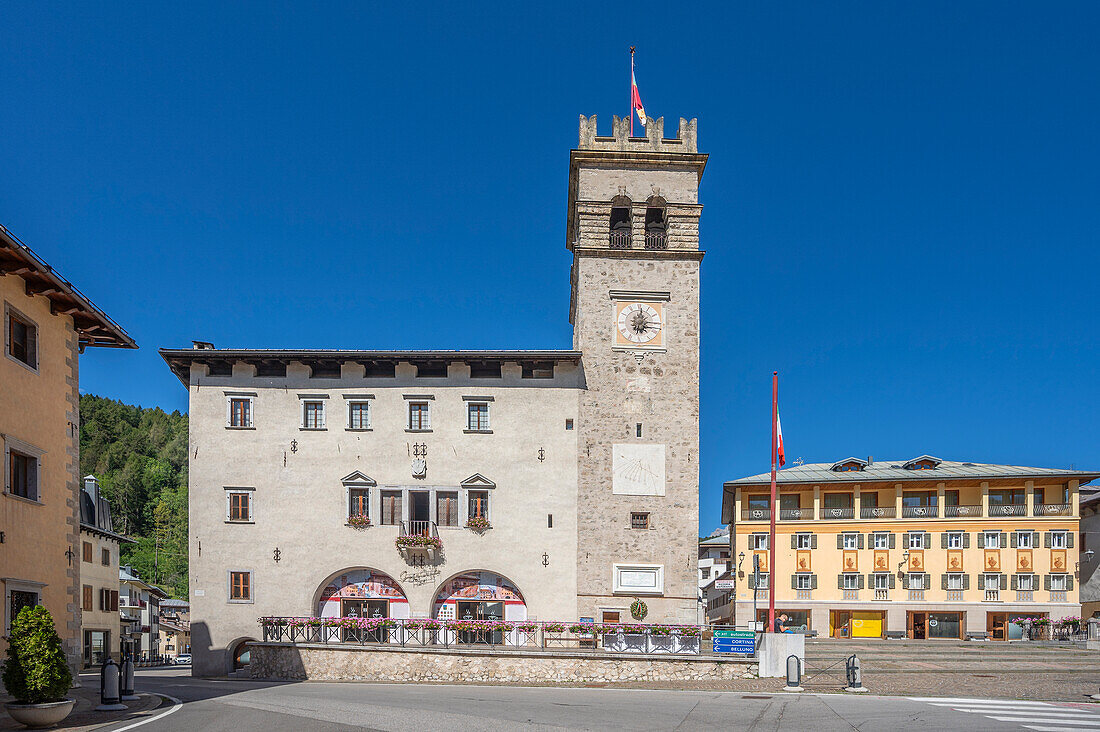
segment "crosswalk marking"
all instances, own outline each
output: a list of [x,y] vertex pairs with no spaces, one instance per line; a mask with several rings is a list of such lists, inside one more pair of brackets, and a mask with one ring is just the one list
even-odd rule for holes
[[1092,710],[1036,701],[959,698],[911,697],[915,701],[925,702],[932,706],[945,707],[962,713],[977,714],[991,720],[1020,724],[1024,728],[1040,732],[1100,732],[1100,714]]

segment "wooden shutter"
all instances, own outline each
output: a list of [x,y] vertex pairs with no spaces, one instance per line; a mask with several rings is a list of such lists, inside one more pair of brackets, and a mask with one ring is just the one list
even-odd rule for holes
[[1046,591],[1050,591],[1051,585],[1051,575],[1047,574],[1048,575],[1044,575],[1043,589]]
[[1008,588],[1007,581],[1007,575],[1002,572],[999,576],[999,584],[1001,590],[1005,590]]
[[902,535],[902,549],[910,549],[909,535],[907,532]]
[[970,589],[970,578],[968,574],[962,574],[962,588],[964,591]]
[[896,548],[896,536],[893,532],[889,536],[889,548],[892,549]]
[[1011,576],[1011,590],[1016,591],[1018,590],[1019,579],[1019,575],[1015,574]]
[[894,590],[895,586],[895,581],[896,577],[892,572],[889,576],[889,588]]
[[[1010,535],[1010,548],[1017,548],[1018,544],[1018,532],[1013,531]],[[1015,589],[1015,587],[1012,588]]]
[[923,544],[923,548],[927,549],[931,548],[931,532],[924,532]]
[[858,549],[865,549],[864,536],[861,532],[858,536]]
[[909,589],[909,573],[902,573],[902,585],[903,589]]
[[999,548],[1007,548],[1008,544],[1007,533],[1001,531],[999,538]]
[[811,590],[817,589],[818,585],[818,578],[816,574],[811,574],[811,582],[810,584]]
[[962,547],[965,549],[970,547],[970,536],[968,532],[964,532],[962,536]]
[[838,533],[837,536],[837,549],[843,549],[843,534]]
[[946,591],[948,588],[948,574],[941,574],[941,589]]
[[797,547],[797,535],[792,533],[791,538],[791,549],[796,549]]
[[818,539],[816,534],[812,534],[811,537],[811,549],[815,549],[818,548]]
[[748,589],[755,589],[755,573],[748,573]]
[[1074,548],[1074,533],[1076,532],[1070,531],[1066,531],[1066,548]]
[[791,589],[797,589],[797,575],[791,575]]
[[948,533],[941,533],[941,549],[948,549]]
[[1044,548],[1051,548],[1052,544],[1052,537],[1051,532],[1047,531],[1049,532],[1044,532]]
[[83,585],[82,605],[82,609],[89,612],[93,610],[92,591],[92,587],[88,585]]
[[110,601],[110,606],[109,610],[116,612],[118,611],[118,606],[119,594],[117,590],[112,590],[110,593],[111,596]]
[[1074,579],[1071,574],[1066,574],[1066,587],[1067,591],[1074,589],[1074,583],[1073,585]]
[[864,589],[866,585],[865,582],[865,576],[862,574],[858,574],[858,589]]
[[92,543],[85,541],[82,547],[82,557],[84,562],[92,563],[93,548]]

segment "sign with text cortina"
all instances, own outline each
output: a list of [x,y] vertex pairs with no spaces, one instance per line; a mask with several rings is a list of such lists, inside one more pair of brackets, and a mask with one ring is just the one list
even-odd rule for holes
[[713,653],[728,653],[755,654],[755,635],[754,631],[732,630],[714,630],[713,641]]

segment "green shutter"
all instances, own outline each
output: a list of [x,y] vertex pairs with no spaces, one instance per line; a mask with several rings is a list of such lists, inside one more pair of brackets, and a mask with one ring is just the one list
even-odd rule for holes
[[962,574],[962,587],[964,591],[968,590],[970,589],[969,574]]
[[1045,591],[1050,591],[1051,585],[1051,576],[1048,574],[1044,575],[1044,579],[1043,583]]
[[812,534],[811,537],[811,549],[815,549],[818,548],[818,538],[816,534]]
[[797,547],[797,534],[792,534],[791,537],[791,549],[796,549]]
[[941,590],[948,590],[948,574],[941,574]]
[[1000,583],[1000,590],[1007,590],[1007,575],[1001,572],[999,581]]
[[797,589],[797,575],[791,575],[791,589]]
[[1074,531],[1066,531],[1067,538],[1067,542],[1066,544],[1067,548],[1074,548]]
[[[1011,578],[1011,590],[1016,591],[1018,590],[1018,585],[1019,575],[1013,574]],[[1012,536],[1015,537],[1015,532]]]
[[843,547],[843,534],[838,533],[837,536],[837,549],[842,549]]
[[999,539],[999,548],[1008,548],[1007,534],[1001,531]]
[[895,575],[891,573],[889,576],[889,588],[894,590],[895,586]]
[[1010,535],[1010,548],[1017,548],[1018,544],[1018,532],[1013,531]]
[[1066,586],[1067,590],[1074,590],[1074,584],[1073,586],[1074,579],[1072,575],[1068,574],[1066,576]]
[[1051,532],[1047,531],[1049,532],[1044,532],[1044,548],[1051,548],[1052,542]]
[[818,585],[818,579],[816,574],[812,574],[811,577],[811,589],[817,589]]
[[864,589],[866,585],[865,584],[865,578],[863,574],[858,574],[858,589]]
[[896,536],[893,532],[889,536],[889,548],[892,549],[896,548]]
[[963,543],[962,545],[964,549],[969,548],[971,544],[970,543],[970,536],[968,532],[964,532],[962,539]]

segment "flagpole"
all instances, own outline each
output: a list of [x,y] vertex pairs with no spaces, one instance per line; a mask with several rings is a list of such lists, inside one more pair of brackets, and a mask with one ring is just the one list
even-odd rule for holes
[[777,436],[778,402],[778,372],[773,370],[773,404],[772,427],[771,468],[770,499],[770,519],[768,577],[769,601],[769,611],[767,632],[774,632],[775,624],[775,562],[777,499],[776,477],[778,441]]
[[628,115],[630,120],[629,125],[629,136],[634,137],[633,128],[633,119],[634,115],[633,108],[634,69],[634,60],[635,46],[630,46],[631,64],[631,74],[630,97],[629,111]]

